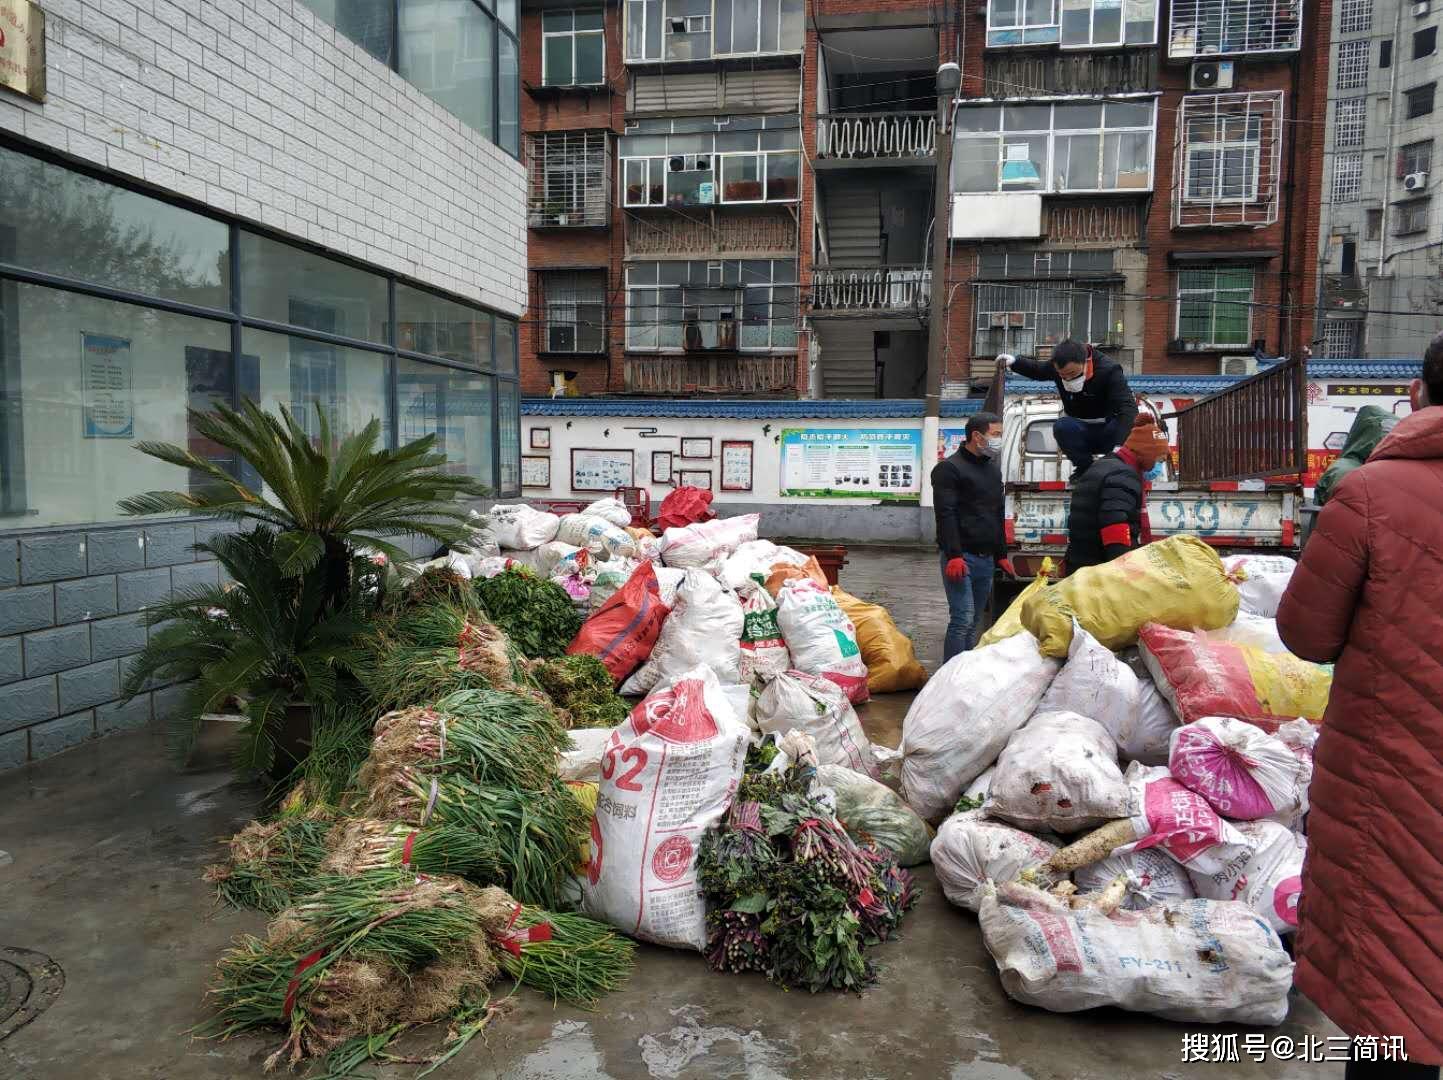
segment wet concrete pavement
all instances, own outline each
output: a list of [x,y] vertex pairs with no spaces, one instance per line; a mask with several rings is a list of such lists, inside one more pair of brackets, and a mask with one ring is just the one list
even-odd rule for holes
[[[591,1013],[554,1006],[527,990],[516,993],[511,1012],[434,1077],[508,1080],[702,1079],[961,1078],[965,1080],[1114,1080],[1120,1078],[1341,1078],[1342,1066],[1293,1062],[1181,1064],[1182,1036],[1199,1028],[1109,1010],[1062,1016],[1016,1005],[1002,991],[973,916],[944,902],[929,868],[920,869],[923,900],[904,923],[902,937],[878,950],[881,983],[861,997],[782,992],[758,977],[713,975],[699,955],[642,946],[632,981]],[[66,986],[50,1009],[0,1043],[0,1076],[12,1080],[106,1080],[257,1077],[276,1039],[248,1037],[222,1043],[189,1040],[184,1032],[207,1017],[202,996],[216,957],[234,934],[261,929],[263,916],[216,909],[199,873],[216,856],[216,842],[248,821],[261,792],[234,780],[224,765],[223,732],[215,733],[190,771],[178,773],[166,763],[160,731],[116,735],[0,778],[0,847],[13,861],[0,857],[0,944],[45,952],[65,969]],[[857,595],[887,603],[930,669],[939,662],[945,610],[934,556],[921,552],[854,552],[841,583]],[[906,699],[878,701],[865,709],[864,724],[875,741],[896,745]],[[1338,1034],[1310,1004],[1296,994],[1288,1022],[1267,1037]],[[387,1080],[414,1075],[415,1066],[378,1069]]]

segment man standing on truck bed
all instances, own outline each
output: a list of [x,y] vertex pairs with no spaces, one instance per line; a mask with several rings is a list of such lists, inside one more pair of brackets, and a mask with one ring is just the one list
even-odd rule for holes
[[1128,437],[1137,413],[1137,406],[1123,370],[1116,362],[1095,352],[1092,346],[1067,338],[1055,347],[1048,362],[1005,354],[999,356],[1009,370],[1034,380],[1054,382],[1061,397],[1064,413],[1054,424],[1054,440],[1073,465],[1075,475],[1086,469],[1096,455],[1109,454]]
[[1425,353],[1421,378],[1409,386],[1413,413],[1400,421],[1362,464],[1343,477],[1320,514],[1276,614],[1282,643],[1303,660],[1336,663],[1331,692],[1315,751],[1296,950],[1296,986],[1350,1037],[1401,1037],[1408,1062],[1347,1064],[1345,1077],[1438,1078],[1443,1051],[1443,885],[1437,837],[1443,832],[1443,622],[1438,589],[1443,562],[1443,334],[1437,335]]
[[1068,521],[1068,543],[1065,560],[1069,575],[1082,567],[1106,563],[1151,540],[1145,508],[1148,475],[1169,451],[1167,436],[1151,416],[1139,415],[1123,447],[1093,463],[1076,481],[1070,502]]
[[944,645],[944,662],[973,647],[977,639],[980,622],[993,585],[995,559],[1006,559],[1003,483],[996,458],[1002,442],[1002,418],[994,413],[978,412],[966,421],[965,440],[955,453],[937,464],[931,474],[934,497],[937,542],[940,549],[943,580],[950,609]]

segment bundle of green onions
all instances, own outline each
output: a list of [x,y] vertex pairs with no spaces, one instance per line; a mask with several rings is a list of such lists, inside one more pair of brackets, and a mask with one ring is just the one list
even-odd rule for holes
[[274,913],[291,904],[297,895],[308,890],[309,879],[315,874],[326,855],[326,838],[332,827],[330,819],[291,813],[269,823],[253,822],[229,839],[227,861],[207,867],[203,879],[216,886],[219,899],[232,907],[249,908]]
[[544,786],[531,790],[484,786],[457,774],[430,775],[407,767],[394,774],[388,786],[374,790],[367,811],[370,816],[407,822],[416,827],[438,824],[456,825],[498,837],[505,886],[523,902],[552,908],[565,906],[568,884],[578,865],[581,845],[589,834],[590,816],[561,780],[552,777]]
[[613,991],[623,983],[633,966],[635,943],[602,924],[579,915],[552,912],[517,904],[505,929],[493,937],[500,965],[511,977],[557,1000],[592,1008],[603,994]]
[[405,868],[424,874],[451,874],[482,885],[495,884],[503,879],[502,859],[499,843],[494,833],[484,833],[468,827],[441,824],[419,829],[401,823],[355,818],[338,823],[331,832],[328,842],[329,851],[319,868],[321,873],[342,876],[354,876],[375,870]]

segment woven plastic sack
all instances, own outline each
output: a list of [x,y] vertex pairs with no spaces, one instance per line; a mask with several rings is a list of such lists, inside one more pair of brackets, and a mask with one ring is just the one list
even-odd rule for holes
[[1081,628],[1075,628],[1067,661],[1038,706],[1038,712],[1073,711],[1096,721],[1112,736],[1123,759],[1157,764],[1166,763],[1170,738],[1180,721],[1148,679],[1139,679],[1130,666]]
[[1150,849],[1163,851],[1181,865],[1205,873],[1217,872],[1232,855],[1241,850],[1242,838],[1230,823],[1220,818],[1207,800],[1175,780],[1164,767],[1148,767],[1134,763],[1126,773],[1132,804],[1130,820],[1136,840],[1116,848],[1115,855]]
[[1079,868],[1073,872],[1073,879],[1081,892],[1088,893],[1101,891],[1118,876],[1125,877],[1126,893],[1123,906],[1130,910],[1139,910],[1159,904],[1171,904],[1195,898],[1196,894],[1186,870],[1159,848],[1146,848],[1122,854],[1113,854],[1093,864]]
[[832,587],[831,592],[843,612],[856,628],[858,642],[868,673],[868,689],[870,694],[889,693],[918,689],[926,682],[927,672],[917,660],[912,641],[899,630],[887,610],[879,605],[863,601],[837,587]]
[[1058,661],[1042,656],[1031,633],[1021,632],[998,643],[959,654],[941,668],[918,693],[904,719],[902,738],[902,796],[928,822],[938,822],[951,813],[964,789],[995,763],[1008,738],[1028,720],[1058,670]]
[[1222,561],[1227,573],[1238,589],[1240,600],[1240,612],[1271,619],[1276,617],[1278,606],[1297,565],[1294,560],[1285,556],[1244,554],[1227,557]]
[[730,555],[743,544],[757,540],[760,514],[750,514],[736,517],[701,522],[680,528],[669,528],[662,534],[661,557],[667,566],[682,568],[701,567],[718,556]]
[[703,950],[706,944],[705,903],[696,882],[696,855],[704,833],[721,819],[740,781],[749,737],[747,727],[733,715],[713,672],[705,667],[686,673],[667,690],[653,694],[636,707],[627,720],[611,731],[600,762],[601,782],[591,832],[591,856],[582,888],[584,910],[627,934],[662,945]]
[[713,497],[712,491],[689,486],[683,486],[675,489],[663,499],[658,509],[657,524],[663,530],[683,527],[710,519],[714,514],[710,507]]
[[723,559],[718,573],[724,584],[735,590],[740,590],[749,582],[759,577],[764,581],[776,565],[789,563],[800,566],[806,562],[806,557],[792,549],[780,546],[768,540],[758,539],[743,544]]
[[984,808],[989,817],[997,818],[1031,831],[1048,830],[1060,833],[1073,833],[1130,815],[1129,788],[1117,763],[1115,743],[1105,729],[1095,721],[1073,712],[1039,713],[1011,737],[1000,756]]
[[1073,910],[1070,904],[1034,888],[1012,882],[985,889],[979,914],[984,943],[997,965],[1004,990],[1016,1001],[1068,1013],[1107,1005],[1184,1022],[1277,1025],[1287,1017],[1293,965],[1279,938],[1243,904],[1197,899],[1135,911]]
[[837,764],[821,764],[817,772],[817,780],[835,795],[835,816],[849,834],[862,843],[873,843],[892,852],[901,866],[914,866],[928,861],[933,831],[898,795],[882,783],[855,770]]
[[1302,718],[1320,723],[1326,709],[1333,679],[1329,670],[1286,653],[1268,653],[1256,647],[1216,640],[1209,635],[1149,624],[1143,628],[1139,641],[1142,657],[1157,686],[1186,724],[1210,716],[1224,716],[1247,721],[1271,732],[1288,720]]
[[809,579],[796,579],[785,584],[778,596],[778,623],[791,655],[794,669],[827,678],[836,683],[855,704],[868,700],[868,670],[862,657],[855,627],[842,611],[828,589]]
[[557,771],[562,780],[584,782],[599,783],[601,776],[601,758],[610,735],[610,729],[598,728],[571,729],[568,733],[570,741],[568,749],[561,753]]
[[1211,639],[1239,645],[1249,645],[1269,653],[1286,653],[1291,652],[1282,641],[1274,618],[1255,615],[1241,610],[1232,624],[1223,628],[1206,632]]
[[1111,650],[1120,650],[1135,643],[1139,629],[1148,622],[1188,629],[1214,629],[1231,624],[1238,610],[1238,590],[1228,579],[1216,551],[1194,536],[1179,535],[1139,548],[1111,562],[1083,568],[1061,582],[1036,592],[1024,602],[1021,614],[1023,625],[1035,636],[1044,655],[1066,657],[1075,621]]
[[616,682],[621,683],[650,656],[670,610],[662,601],[655,574],[650,563],[641,563],[626,583],[585,622],[567,650],[567,654],[588,654],[598,656]]
[[555,539],[561,521],[557,515],[535,509],[525,504],[512,504],[493,507],[488,513],[492,530],[500,548],[522,551],[531,550]]
[[1048,586],[1054,571],[1054,565],[1051,557],[1044,557],[1038,575],[1018,593],[1002,614],[992,624],[979,640],[978,647],[988,646],[1014,635],[1024,629],[1021,618],[1022,609],[1027,599]]
[[745,683],[764,684],[791,668],[791,656],[778,624],[776,602],[760,584],[754,580],[742,586],[739,594],[743,613],[743,627],[740,642],[741,680]]
[[766,588],[774,597],[779,596],[782,588],[787,582],[795,580],[808,580],[825,589],[831,589],[830,584],[823,569],[815,556],[805,556],[801,563],[786,561],[779,562],[773,565],[766,578]]
[[595,612],[622,587],[640,565],[638,561],[627,559],[612,559],[604,562],[592,562],[589,566],[586,575],[591,586],[591,592],[589,600],[591,611]]
[[1236,820],[1272,819],[1289,826],[1307,811],[1307,794],[1312,774],[1311,760],[1297,754],[1281,740],[1248,723],[1228,718],[1208,717],[1182,727],[1173,733],[1168,767],[1174,779],[1206,798],[1221,816]]
[[634,557],[636,553],[636,541],[625,529],[613,524],[600,515],[572,514],[562,518],[558,524],[557,538],[564,542],[606,557]]
[[1213,899],[1241,901],[1281,935],[1296,930],[1298,923],[1298,905],[1302,888],[1302,869],[1306,851],[1306,838],[1273,820],[1237,822],[1233,827],[1241,837],[1241,849],[1235,842],[1209,860],[1210,869],[1204,871],[1195,864],[1188,867],[1189,876],[1199,896]]
[[659,538],[648,529],[639,527],[629,527],[624,530],[633,538],[638,558],[656,561],[660,560],[661,543]]
[[584,507],[580,512],[583,515],[600,517],[611,524],[624,529],[628,528],[632,522],[631,512],[621,500],[613,496],[609,496],[597,500]]
[[715,578],[701,570],[689,569],[678,592],[676,602],[662,629],[648,661],[620,688],[624,695],[640,695],[668,685],[684,673],[702,664],[711,669],[723,686],[741,683],[741,655],[740,640],[744,623],[742,607],[735,595],[725,590]]
[[797,671],[790,671],[777,676],[762,691],[755,703],[754,714],[757,725],[763,733],[783,734],[794,730],[810,736],[815,740],[818,761],[823,764],[840,764],[874,778],[878,776],[878,766],[855,711],[842,690],[825,677]]
[[1022,871],[1045,862],[1058,850],[1057,845],[1001,822],[988,819],[980,810],[952,814],[941,824],[931,845],[930,858],[946,899],[956,905],[977,913],[984,887],[989,881],[1002,882],[1015,880]]

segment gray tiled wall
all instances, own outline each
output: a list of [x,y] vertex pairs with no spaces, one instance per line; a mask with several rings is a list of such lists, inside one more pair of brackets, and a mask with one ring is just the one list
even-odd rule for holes
[[184,697],[177,687],[153,687],[125,703],[118,695],[128,660],[145,645],[144,609],[170,597],[174,590],[218,582],[218,566],[208,556],[198,557],[193,544],[229,527],[209,522],[134,527],[79,529],[0,538],[0,771],[57,753],[90,738],[167,718]]

